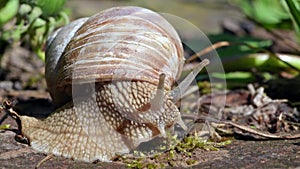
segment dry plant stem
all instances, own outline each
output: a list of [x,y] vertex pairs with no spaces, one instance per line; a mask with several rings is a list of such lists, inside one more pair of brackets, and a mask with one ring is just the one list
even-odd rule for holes
[[7,114],[13,118],[14,120],[15,118],[16,124],[17,122],[19,132],[23,131],[22,130],[20,116],[18,113],[13,110],[13,108],[7,108],[9,109],[4,109],[5,113],[6,114]]
[[[2,124],[9,115],[9,113],[5,111],[4,110],[4,115],[5,116],[1,117],[0,122],[0,126]],[[4,109],[0,108],[1,109],[3,109],[1,111]]]
[[220,121],[210,118],[202,116],[200,116],[199,119],[203,120],[207,120],[207,121],[216,123],[220,124],[224,124],[233,126],[239,129],[256,135],[271,139],[296,139],[300,138],[300,133],[299,133],[292,135],[288,134],[286,135],[282,135],[270,134],[255,130],[249,127],[242,125],[240,125],[236,123],[229,121]]
[[47,161],[54,157],[54,155],[52,154],[50,154],[48,155],[39,162],[35,167],[35,169],[37,169],[43,164]]
[[18,120],[20,116],[19,116],[17,112],[16,112],[11,108],[7,109],[5,109],[5,112],[11,116],[13,118],[17,120],[17,118]]
[[291,47],[297,51],[300,52],[299,45],[297,45],[297,43],[287,38],[286,37],[286,36],[277,32],[273,30],[267,29],[267,31],[271,33],[273,35],[281,40],[282,40],[282,43],[283,41],[286,45]]
[[8,117],[6,116],[11,116],[12,118],[16,120],[18,127],[19,131],[21,131],[21,123],[19,114],[13,110],[13,106],[15,106],[16,102],[15,100],[6,100],[2,103],[1,107],[1,111],[4,111],[5,115],[0,119],[0,124]]
[[8,106],[9,108],[11,104],[10,101],[6,100],[5,99],[1,105],[0,103],[0,111],[3,111],[4,112],[4,116],[0,119],[0,126],[3,122],[10,114],[11,113],[7,112]]
[[206,48],[201,51],[194,54],[187,59],[186,63],[188,63],[203,55],[208,53],[214,50],[215,49],[226,46],[228,46],[231,44],[227,41],[222,41],[220,42],[216,42],[218,43],[213,44],[210,46]]
[[[255,22],[258,26],[263,28],[268,34],[269,32],[271,36],[274,36],[270,38],[272,39],[275,38],[276,40],[276,38],[282,41],[285,45],[290,47],[294,49],[296,51],[300,52],[300,49],[298,43],[294,41],[289,38],[287,38],[285,34],[282,34],[282,33],[275,30],[273,30],[270,28],[266,28],[261,24],[257,22]],[[252,36],[256,37],[255,34]]]

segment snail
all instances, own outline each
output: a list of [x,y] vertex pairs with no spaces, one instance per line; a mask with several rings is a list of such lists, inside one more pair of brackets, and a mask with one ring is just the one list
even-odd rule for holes
[[166,137],[166,130],[172,129],[178,123],[185,131],[187,127],[181,118],[180,112],[175,104],[197,74],[209,61],[205,58],[177,87],[173,87],[181,73],[184,62],[183,48],[179,36],[174,28],[160,15],[150,10],[140,7],[126,6],[124,7],[116,7],[105,10],[93,16],[76,20],[56,31],[49,38],[47,42],[45,75],[48,88],[53,101],[59,108],[44,119],[38,119],[27,116],[20,116],[22,133],[30,140],[31,147],[39,152],[61,156],[87,162],[99,161],[110,161],[119,154],[127,153],[142,143],[159,136]]

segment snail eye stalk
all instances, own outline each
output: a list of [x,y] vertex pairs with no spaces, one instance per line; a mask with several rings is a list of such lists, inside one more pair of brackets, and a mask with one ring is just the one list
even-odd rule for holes
[[173,102],[175,103],[180,99],[181,95],[185,92],[197,75],[205,66],[209,64],[209,60],[208,59],[204,59],[203,61],[199,63],[200,64],[196,66],[193,71],[189,73],[187,77],[175,88],[171,91],[170,91],[169,95],[172,99],[173,97]]
[[164,87],[165,75],[163,72],[162,74],[160,74],[159,78],[159,82],[157,88],[156,93],[153,99],[151,99],[151,109],[152,111],[156,111],[162,108],[163,108],[164,91]]

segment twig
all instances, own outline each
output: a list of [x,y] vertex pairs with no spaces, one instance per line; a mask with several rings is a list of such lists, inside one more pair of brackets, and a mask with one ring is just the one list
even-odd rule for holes
[[[22,131],[21,124],[20,115],[16,112],[13,110],[14,105],[15,106],[17,102],[16,100],[10,100],[6,99],[6,101],[5,99],[1,105],[1,111],[4,111],[5,113],[4,117],[3,118],[6,116],[10,116],[14,119],[15,119],[16,122],[18,126],[19,131]],[[1,121],[3,120],[1,119],[0,119]]]
[[[9,115],[9,112],[8,114],[5,110],[4,112],[4,116],[0,118],[0,126]],[[1,107],[1,109],[2,109],[2,108]]]
[[220,124],[224,124],[233,126],[239,129],[253,134],[267,138],[274,139],[296,139],[300,138],[300,133],[299,133],[292,135],[288,134],[284,135],[280,135],[265,133],[251,128],[246,126],[235,123],[230,121],[226,121],[220,120],[221,121],[212,118],[208,118],[203,116],[200,116],[199,119],[204,120],[205,120],[216,123]]
[[35,169],[37,169],[43,164],[54,157],[54,155],[52,154],[50,154],[48,155],[39,162],[35,167]]
[[194,54],[187,59],[186,63],[188,63],[203,55],[208,53],[214,50],[215,49],[226,46],[228,46],[231,44],[227,41],[220,41],[222,42],[218,42],[214,44],[213,44],[210,46],[202,50],[201,51]]
[[4,116],[0,119],[0,125],[2,124],[5,119],[9,116],[12,116],[15,120],[16,118],[11,115],[14,115],[19,116],[16,112],[12,110],[12,107],[16,104],[16,100],[13,100],[5,99],[0,106],[0,110],[4,112]]

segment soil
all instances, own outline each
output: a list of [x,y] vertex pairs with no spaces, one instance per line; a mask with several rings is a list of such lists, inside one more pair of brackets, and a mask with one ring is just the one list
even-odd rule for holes
[[[243,168],[295,168],[300,166],[300,139],[296,140],[277,140],[257,141],[235,140],[229,145],[217,151],[203,151],[199,150],[198,158],[203,158],[202,162],[189,168]],[[34,168],[37,163],[45,157],[45,155],[34,151],[26,145],[16,142],[14,138],[16,134],[12,131],[0,132],[0,167],[4,169],[21,168],[19,169],[28,168]],[[80,162],[76,162],[70,159],[66,159],[61,157],[55,157],[44,163],[40,168],[42,169],[63,168],[96,168],[100,169],[117,168],[121,169],[123,168],[127,168],[126,165],[114,162],[110,163],[98,163],[96,164]],[[181,167],[166,167],[169,168],[183,168]]]

